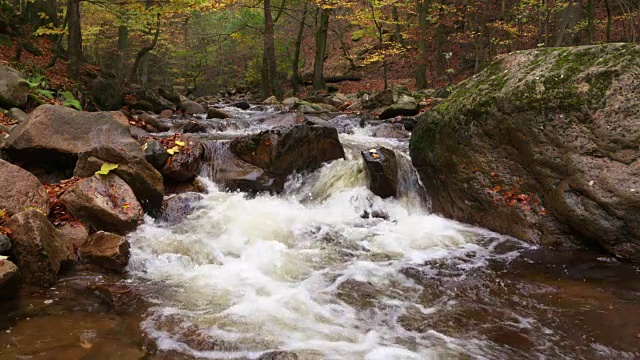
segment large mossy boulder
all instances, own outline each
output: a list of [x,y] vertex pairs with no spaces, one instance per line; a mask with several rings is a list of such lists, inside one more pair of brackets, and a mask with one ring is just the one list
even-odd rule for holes
[[430,196],[435,211],[458,220],[478,225],[537,244],[552,245],[598,244],[622,259],[640,262],[640,80],[640,46],[632,44],[609,44],[607,45],[532,50],[512,53],[495,62],[482,72],[460,84],[447,101],[425,114],[416,127],[411,138],[411,156]]

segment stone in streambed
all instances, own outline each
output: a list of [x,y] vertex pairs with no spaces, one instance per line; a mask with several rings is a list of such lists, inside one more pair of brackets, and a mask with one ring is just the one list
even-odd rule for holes
[[369,179],[370,189],[373,193],[383,198],[397,196],[398,192],[398,186],[397,161],[395,153],[392,150],[382,147],[362,151],[361,153],[365,163],[365,169]]
[[90,236],[86,242],[80,248],[80,253],[83,259],[106,270],[117,272],[123,272],[127,265],[130,257],[130,243],[123,237],[116,234],[100,231]]
[[9,217],[30,208],[34,208],[44,213],[48,213],[50,200],[44,187],[36,177],[27,171],[4,160],[0,160],[0,210],[4,210]]

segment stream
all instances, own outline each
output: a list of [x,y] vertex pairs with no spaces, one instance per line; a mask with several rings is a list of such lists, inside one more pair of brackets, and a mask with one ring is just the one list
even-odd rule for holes
[[[353,133],[340,135],[347,159],[331,162],[315,172],[289,176],[282,195],[228,193],[217,182],[222,170],[214,165],[224,155],[220,145],[238,136],[263,129],[264,115],[274,113],[272,108],[245,111],[226,107],[233,119],[211,121],[211,131],[197,135],[205,145],[206,160],[199,176],[209,189],[187,220],[172,226],[150,218],[128,237],[133,251],[126,278],[118,279],[76,272],[66,276],[54,290],[25,289],[18,300],[0,310],[0,359],[259,359],[445,359],[640,359],[640,269],[608,256],[579,251],[561,252],[537,248],[520,241],[431,214],[424,191],[408,156],[408,141],[372,137],[373,127],[358,127],[359,119],[353,119]],[[397,152],[400,186],[398,199],[381,199],[367,189],[367,179],[360,151],[383,145]],[[93,290],[85,290],[84,285],[108,282],[137,289],[146,304],[142,310],[115,314]]]

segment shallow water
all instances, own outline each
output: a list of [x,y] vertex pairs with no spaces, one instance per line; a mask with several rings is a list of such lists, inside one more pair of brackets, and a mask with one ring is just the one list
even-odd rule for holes
[[[0,358],[76,358],[99,359],[158,358],[254,359],[273,350],[290,351],[304,359],[640,359],[640,315],[640,276],[637,268],[600,255],[580,252],[560,253],[535,248],[519,241],[430,214],[428,201],[407,155],[407,141],[371,138],[371,128],[357,128],[354,134],[340,136],[348,158],[327,164],[316,172],[289,177],[284,194],[249,196],[220,190],[217,185],[203,177],[210,191],[187,220],[172,227],[149,218],[129,239],[133,250],[127,279],[120,280],[143,295],[146,311],[113,314],[113,308],[90,296],[83,302],[72,295],[33,314],[18,310],[35,295],[31,294],[1,313],[11,333],[0,334]],[[359,151],[382,145],[397,150],[402,183],[399,199],[381,199],[370,192]],[[205,138],[226,139],[262,128],[250,121],[261,113],[234,110],[234,117],[250,124],[245,129],[201,135]],[[44,340],[49,346],[35,348],[39,357],[34,357],[31,342]],[[58,288],[74,288],[71,280],[62,282]],[[38,317],[37,332],[26,324]],[[204,165],[202,175],[216,177]],[[86,349],[85,337],[91,336],[91,349]]]

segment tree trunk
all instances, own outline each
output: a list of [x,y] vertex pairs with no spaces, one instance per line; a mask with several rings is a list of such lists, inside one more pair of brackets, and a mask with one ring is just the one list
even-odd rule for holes
[[263,72],[263,76],[267,75],[267,79],[263,79],[263,82],[269,84],[269,91],[264,94],[266,98],[274,93],[277,97],[281,96],[278,83],[275,51],[274,28],[273,19],[271,11],[271,0],[264,0],[264,13],[265,21],[264,44],[264,52],[266,60],[266,64],[263,61],[263,66],[266,65],[266,66],[267,72]]
[[158,13],[157,18],[156,30],[152,43],[142,48],[137,54],[129,75],[129,83],[133,84],[137,82],[137,74],[140,63],[144,56],[149,52],[154,49],[157,43],[160,31],[160,16]]
[[428,87],[427,76],[427,65],[426,61],[427,55],[427,45],[426,34],[428,25],[427,14],[427,10],[428,4],[427,0],[416,0],[416,10],[418,18],[418,24],[419,28],[417,41],[419,56],[418,63],[416,67],[416,89],[424,89]]
[[56,42],[53,48],[52,53],[52,57],[50,61],[46,67],[51,69],[56,63],[58,58],[62,56],[66,57],[64,53],[65,52],[62,46],[62,42],[64,35],[64,30],[66,29],[68,21],[68,13],[64,18],[61,28],[63,31],[59,34]]
[[126,25],[120,25],[118,28],[118,39],[117,46],[118,56],[117,73],[118,79],[123,80],[126,78],[125,63],[125,58],[129,44],[128,40],[129,30]]
[[588,24],[587,29],[588,35],[587,39],[587,43],[590,45],[594,43],[595,37],[595,27],[594,23],[595,17],[595,11],[594,0],[588,0],[587,7]]
[[299,66],[301,47],[302,42],[304,33],[304,29],[307,12],[307,8],[308,4],[307,1],[304,1],[303,8],[298,31],[295,43],[295,49],[294,56],[292,64],[292,76],[293,94],[298,96],[299,90],[299,84],[300,80],[299,73]]
[[321,8],[319,12],[320,20],[319,18],[318,27],[316,35],[316,46],[314,67],[313,90],[324,90],[325,86],[323,68],[327,43],[329,17],[332,9]]
[[401,44],[402,47],[406,49],[407,47],[404,41],[404,39],[401,32],[401,28],[399,20],[398,10],[396,5],[394,4],[392,7],[392,16],[394,23],[394,33],[395,41],[400,44]]
[[82,53],[82,36],[81,29],[80,6],[80,0],[67,0],[68,32],[68,71],[71,78],[77,81],[80,80],[81,75],[80,70],[83,56]]
[[607,43],[611,42],[611,33],[612,15],[609,0],[605,0],[606,9],[607,15],[606,36],[606,41]]

